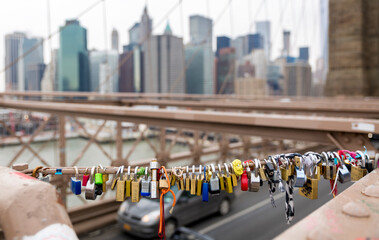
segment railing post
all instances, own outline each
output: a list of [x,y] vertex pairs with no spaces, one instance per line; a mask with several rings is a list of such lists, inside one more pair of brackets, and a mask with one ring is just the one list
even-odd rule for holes
[[117,157],[117,161],[122,162],[123,160],[122,147],[123,143],[122,134],[122,126],[121,121],[117,121],[117,125],[116,130],[117,131],[116,136],[116,145]]
[[[63,167],[66,166],[66,147],[65,128],[65,116],[63,115],[59,115],[59,141],[59,165]],[[66,208],[67,205],[66,200],[66,192],[68,179],[65,178],[67,177],[60,176],[61,180],[60,187],[60,192],[63,204]]]

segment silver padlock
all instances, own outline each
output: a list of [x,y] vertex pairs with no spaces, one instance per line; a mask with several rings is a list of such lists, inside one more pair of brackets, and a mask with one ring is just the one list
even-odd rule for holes
[[305,174],[303,166],[303,161],[301,156],[300,158],[300,167],[295,167],[296,173],[295,183],[294,187],[303,187],[305,183],[307,180],[307,178]]
[[150,190],[151,176],[148,177],[148,167],[146,167],[145,170],[145,174],[141,181],[141,196],[145,197],[149,197],[150,195]]
[[90,178],[88,182],[87,183],[85,190],[85,199],[90,200],[95,200],[97,196],[95,192],[95,183],[93,178],[94,178],[95,167],[93,166],[91,170]]
[[258,171],[258,161],[260,160],[255,159],[254,162],[254,172],[250,172],[249,187],[249,191],[252,192],[258,192],[260,187],[260,179]]
[[220,185],[219,178],[217,176],[214,165],[212,164],[211,163],[212,170],[212,174],[209,185],[209,192],[213,195],[218,195],[220,192]]
[[158,181],[151,181],[150,184],[150,197],[151,199],[155,199],[159,198],[158,183]]
[[340,164],[339,168],[338,169],[339,173],[338,174],[339,177],[338,178],[339,182],[343,183],[352,181],[351,180],[351,175],[345,164],[341,159],[338,154],[334,152],[333,154],[337,159]]

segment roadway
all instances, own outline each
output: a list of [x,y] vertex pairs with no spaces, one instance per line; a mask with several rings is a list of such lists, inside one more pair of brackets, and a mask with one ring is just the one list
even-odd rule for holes
[[[269,197],[267,183],[265,183],[258,193],[236,191],[237,197],[232,206],[231,212],[227,215],[223,217],[217,215],[213,215],[200,221],[187,226],[196,231],[210,236],[216,239],[272,239],[279,234],[321,206],[333,197],[329,195],[330,189],[330,183],[322,178],[319,182],[318,200],[310,200],[299,195],[295,189],[294,199],[295,207],[295,216],[291,224],[287,225],[285,218],[284,207],[285,198],[283,193],[275,193],[276,204],[276,208],[272,207]],[[111,240],[132,239],[137,238],[125,233],[116,224],[106,228],[95,231],[79,238],[85,240],[89,239],[94,240],[107,239]],[[340,192],[353,184],[349,183],[342,184],[338,183],[338,189]]]

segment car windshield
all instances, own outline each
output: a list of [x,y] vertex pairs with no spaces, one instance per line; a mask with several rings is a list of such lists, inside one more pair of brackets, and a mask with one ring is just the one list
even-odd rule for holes
[[[171,203],[173,200],[173,196],[171,192],[169,192],[165,194],[164,197],[164,202],[167,203]],[[174,193],[176,195],[178,191],[178,189],[176,185],[175,186],[171,186],[170,188]],[[156,202],[160,202],[160,198],[156,199],[149,199]]]

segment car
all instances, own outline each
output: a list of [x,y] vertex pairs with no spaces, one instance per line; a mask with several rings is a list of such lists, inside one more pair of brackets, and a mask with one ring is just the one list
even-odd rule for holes
[[[203,202],[201,196],[191,195],[189,191],[178,190],[176,185],[170,188],[176,194],[176,204],[172,215],[169,212],[173,201],[173,197],[171,193],[164,194],[165,216],[165,230],[167,238],[170,238],[175,232],[178,227],[186,225],[217,212],[222,215],[226,215],[231,210],[231,205],[235,198],[235,194],[222,191],[217,195],[209,195],[209,202]],[[121,204],[117,214],[118,223],[123,230],[133,235],[144,238],[155,238],[158,234],[158,230],[160,214],[160,208],[159,199],[142,198],[139,203],[132,203],[129,198]]]

